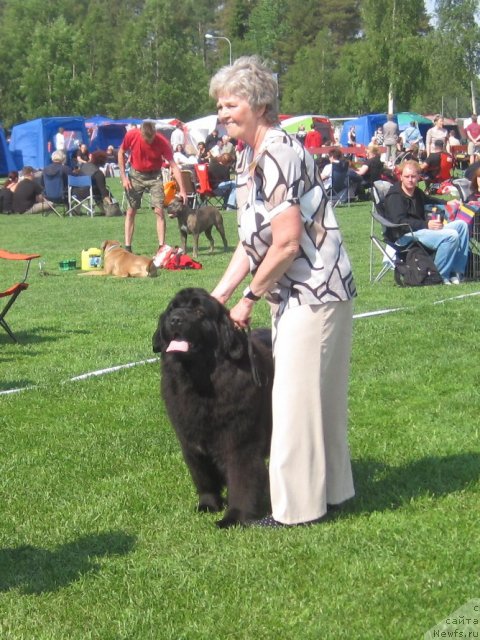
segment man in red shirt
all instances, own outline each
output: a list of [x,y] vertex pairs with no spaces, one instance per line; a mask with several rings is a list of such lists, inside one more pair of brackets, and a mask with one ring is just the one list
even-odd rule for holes
[[[173,159],[173,152],[167,139],[156,131],[154,121],[144,121],[139,129],[132,129],[127,132],[119,148],[118,157],[118,163],[122,184],[125,190],[129,206],[126,213],[125,226],[125,249],[131,251],[131,246],[134,230],[136,213],[141,204],[142,196],[146,190],[150,193],[152,206],[156,215],[156,224],[159,247],[165,243],[165,233],[166,225],[163,207],[164,195],[162,176],[162,166],[164,162],[168,162],[173,176],[180,188],[180,196],[187,202],[187,196],[183,183],[180,169]],[[125,168],[127,154],[130,165],[130,169],[127,175]]]
[[312,122],[310,131],[308,131],[306,135],[304,144],[305,148],[311,152],[311,150],[322,146],[322,136],[320,132],[316,130],[313,122]]
[[472,113],[471,119],[471,123],[464,129],[467,135],[468,141],[468,153],[470,156],[470,164],[473,164],[475,160],[475,155],[480,154],[480,125],[477,121],[477,115]]

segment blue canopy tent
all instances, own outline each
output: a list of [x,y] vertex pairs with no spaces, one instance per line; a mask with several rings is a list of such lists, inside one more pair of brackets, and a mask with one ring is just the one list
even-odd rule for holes
[[[348,145],[348,131],[353,125],[355,128],[357,144],[362,144],[366,146],[370,143],[375,131],[387,121],[387,114],[367,114],[351,120],[346,121],[343,126],[340,139],[341,145],[345,147]],[[394,121],[397,122],[397,117],[394,115]]]
[[7,175],[11,171],[17,170],[14,161],[8,145],[6,139],[3,127],[0,126],[0,175]]
[[111,144],[114,148],[118,148],[123,140],[128,126],[140,124],[143,120],[129,119],[124,120],[116,120],[104,121],[98,124],[95,128],[89,144],[89,150],[94,151],[99,149],[104,150]]
[[42,169],[51,162],[51,153],[55,150],[54,138],[60,127],[64,129],[67,156],[69,160],[73,152],[81,143],[88,144],[88,136],[84,117],[51,117],[49,118],[40,118],[16,125],[12,128],[10,144],[10,148],[16,168],[20,169],[27,165],[31,166],[37,169]]

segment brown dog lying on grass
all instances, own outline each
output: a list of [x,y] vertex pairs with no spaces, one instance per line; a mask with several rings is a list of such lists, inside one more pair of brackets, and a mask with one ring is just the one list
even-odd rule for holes
[[212,234],[212,228],[215,227],[222,238],[224,250],[227,250],[228,244],[225,233],[222,216],[220,212],[216,207],[210,206],[204,206],[194,210],[184,204],[182,200],[176,197],[167,209],[169,217],[177,219],[181,236],[182,251],[186,254],[187,234],[193,235],[193,250],[192,255],[195,260],[198,256],[198,246],[200,233],[204,232],[210,244],[210,254],[214,249],[214,240]]
[[153,262],[152,258],[136,255],[123,249],[118,241],[112,240],[105,240],[102,245],[103,257],[103,269],[85,272],[79,275],[108,275],[120,277],[153,277],[157,276],[157,269]]

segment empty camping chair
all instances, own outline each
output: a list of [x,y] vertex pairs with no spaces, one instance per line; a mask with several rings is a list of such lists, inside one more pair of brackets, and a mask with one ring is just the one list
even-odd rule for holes
[[69,216],[82,214],[82,209],[86,211],[87,215],[94,216],[95,204],[93,193],[92,176],[80,176],[68,175],[68,209],[67,213]]
[[15,261],[25,261],[25,268],[23,278],[20,282],[15,283],[6,289],[0,292],[0,298],[7,298],[7,303],[0,311],[0,325],[7,333],[14,342],[19,342],[5,319],[5,317],[12,306],[22,291],[26,290],[29,285],[26,281],[30,266],[32,260],[40,257],[40,254],[26,254],[14,253],[0,249],[0,259]]

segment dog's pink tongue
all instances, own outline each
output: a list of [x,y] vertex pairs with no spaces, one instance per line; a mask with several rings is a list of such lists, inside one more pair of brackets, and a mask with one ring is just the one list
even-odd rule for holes
[[172,340],[169,344],[166,350],[166,352],[177,351],[183,352],[187,352],[189,349],[189,345],[187,341],[182,341]]

